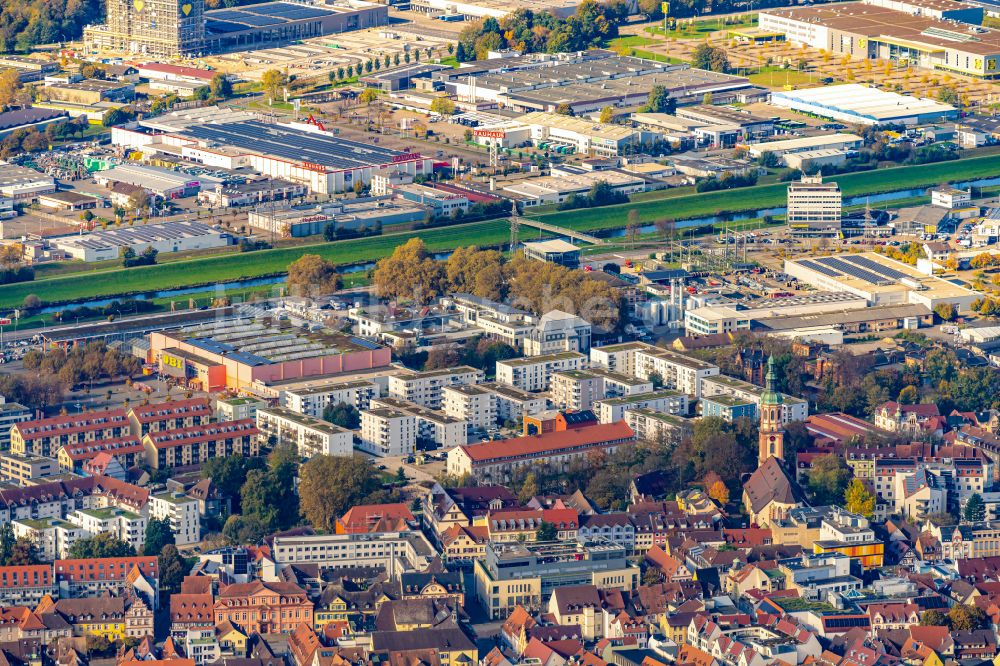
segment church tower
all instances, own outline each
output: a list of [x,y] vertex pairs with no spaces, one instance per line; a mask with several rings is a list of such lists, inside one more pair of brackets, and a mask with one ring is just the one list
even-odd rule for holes
[[784,430],[782,425],[783,399],[781,394],[775,390],[776,376],[773,355],[767,362],[766,383],[766,390],[762,393],[760,402],[759,443],[758,465],[762,465],[772,456],[782,463],[784,456]]

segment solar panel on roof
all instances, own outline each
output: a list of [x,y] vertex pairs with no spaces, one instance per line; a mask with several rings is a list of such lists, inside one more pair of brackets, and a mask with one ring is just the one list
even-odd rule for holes
[[219,34],[233,32],[238,32],[246,29],[245,25],[228,22],[213,20],[206,20],[206,30],[212,33]]
[[365,349],[372,350],[377,350],[381,348],[380,346],[370,341],[355,337],[351,337],[350,340],[353,344],[360,346]]
[[891,280],[855,265],[843,261],[833,257],[821,257],[816,260],[821,263],[845,274],[865,281],[877,285],[883,285],[892,284]]
[[854,255],[843,256],[844,260],[852,263],[893,280],[899,280],[910,276],[900,271],[874,261],[867,257]]
[[840,273],[809,260],[799,260],[798,263],[805,267],[831,277],[839,277]]

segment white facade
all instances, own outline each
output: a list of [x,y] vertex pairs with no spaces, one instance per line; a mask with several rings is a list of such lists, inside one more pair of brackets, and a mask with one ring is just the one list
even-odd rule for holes
[[71,546],[78,540],[87,536],[80,526],[57,519],[25,519],[12,521],[12,528],[16,539],[25,538],[31,540],[37,548],[40,558],[44,561],[51,561],[67,558]]
[[131,545],[137,552],[141,552],[144,544],[145,532],[147,521],[146,517],[121,509],[105,508],[103,509],[81,509],[73,512],[68,516],[68,521],[80,527],[86,538],[92,537],[102,533],[110,533],[116,538]]
[[648,380],[658,376],[664,387],[676,390],[697,398],[701,397],[701,380],[719,374],[719,368],[713,364],[666,349],[654,347],[635,352],[635,375]]
[[431,442],[443,448],[450,448],[467,443],[468,423],[464,420],[454,418],[441,411],[430,409],[417,404],[397,398],[387,397],[372,400],[370,410],[386,409],[394,410],[413,417],[416,421],[417,438]]
[[688,395],[672,390],[662,390],[644,394],[638,394],[625,397],[613,398],[597,401],[594,405],[594,410],[601,423],[609,423],[625,419],[626,412],[633,409],[647,409],[662,413],[678,415],[684,415],[688,413],[689,407]]
[[517,423],[522,420],[524,416],[539,413],[545,410],[547,406],[546,396],[528,392],[505,384],[491,383],[480,385],[485,389],[491,392],[496,398],[498,424],[509,423]]
[[282,395],[283,406],[295,412],[316,418],[321,418],[324,410],[329,405],[346,404],[360,410],[368,407],[372,398],[380,397],[381,391],[379,384],[364,380],[334,383],[312,387],[285,391]]
[[789,184],[787,192],[787,217],[790,227],[794,228],[798,225],[820,228],[840,228],[842,213],[842,194],[838,184],[831,182],[824,183],[822,175],[814,176],[803,175],[800,182]]
[[418,430],[415,416],[393,409],[380,408],[361,411],[361,435],[358,447],[364,451],[380,457],[413,455],[415,449]]
[[157,495],[151,495],[149,499],[149,519],[168,520],[178,546],[198,543],[201,539],[199,501],[180,493],[165,493]]
[[467,384],[478,384],[484,380],[484,372],[466,365],[450,369],[395,375],[389,377],[389,395],[415,403],[435,410],[441,406],[443,387],[447,386]]
[[563,352],[556,354],[500,361],[496,362],[496,378],[499,383],[506,384],[525,391],[543,391],[548,390],[552,375],[556,372],[578,370],[588,367],[587,355],[577,352]]
[[246,397],[237,397],[229,399],[219,399],[216,404],[215,416],[217,421],[233,421],[247,419],[255,419],[257,409],[267,407],[267,402],[261,399]]
[[294,536],[276,536],[273,541],[272,552],[275,562],[281,565],[292,564],[315,564],[321,567],[352,566],[366,566],[384,568],[390,576],[395,576],[404,571],[425,571],[437,553],[419,531],[409,532],[389,532],[358,534],[333,534]]
[[[749,382],[723,375],[718,375],[701,380],[702,397],[710,397],[724,395],[753,402],[759,408],[761,395],[765,389]],[[782,425],[794,421],[804,421],[808,416],[808,401],[785,394],[782,394],[783,398],[781,418]]]
[[349,456],[353,454],[353,432],[334,424],[282,408],[257,409],[256,422],[263,445],[273,436],[279,444],[289,444],[295,446],[300,456],[310,458],[316,455]]
[[524,352],[526,356],[535,356],[546,355],[569,351],[586,353],[591,347],[591,324],[578,316],[557,310],[546,313],[524,339]]
[[486,430],[495,427],[497,423],[497,395],[479,385],[459,385],[444,387],[442,391],[442,400],[443,410],[446,415],[455,419],[465,421],[469,427],[482,430]]

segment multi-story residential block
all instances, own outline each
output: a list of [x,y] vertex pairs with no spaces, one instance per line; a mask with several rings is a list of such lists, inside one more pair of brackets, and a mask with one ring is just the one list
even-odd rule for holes
[[73,511],[79,508],[99,508],[112,506],[125,508],[138,513],[145,512],[148,495],[148,490],[105,476],[91,476],[36,484],[29,487],[0,489],[0,524],[16,520],[54,518],[64,519]]
[[636,371],[635,356],[637,351],[649,349],[653,347],[647,343],[635,341],[591,348],[589,357],[591,367],[597,367],[630,376],[639,377]]
[[128,416],[131,426],[131,433],[140,436],[148,433],[169,430],[175,430],[209,423],[213,414],[209,398],[191,398],[186,399],[136,406],[129,409]]
[[381,387],[377,382],[366,380],[352,380],[354,381],[324,383],[302,388],[291,389],[283,392],[282,403],[285,408],[316,418],[321,418],[324,410],[328,405],[346,404],[359,410],[368,408],[371,400],[381,396]]
[[496,399],[498,424],[517,424],[525,415],[536,414],[546,410],[547,400],[545,396],[523,390],[510,385],[495,383],[487,383],[478,385],[493,394]]
[[450,386],[462,384],[478,384],[484,380],[484,373],[480,370],[467,366],[459,366],[452,368],[401,374],[389,377],[389,396],[406,400],[431,409],[439,409],[442,401],[442,389],[446,386]]
[[239,396],[230,398],[219,398],[216,403],[215,417],[217,421],[235,421],[247,419],[256,419],[256,409],[267,406],[267,402],[261,399],[245,396]]
[[103,533],[111,534],[116,538],[129,544],[139,553],[144,543],[147,520],[144,516],[119,508],[94,508],[90,509],[79,509],[71,513],[68,517],[68,521],[80,527],[88,538]]
[[168,492],[149,496],[149,519],[168,520],[174,536],[176,544],[182,546],[197,543],[201,540],[199,501],[179,492]]
[[107,453],[113,456],[124,469],[130,469],[146,463],[146,452],[141,440],[138,436],[130,434],[120,438],[106,439],[63,445],[58,451],[57,458],[61,471],[79,473],[89,461],[93,460],[103,453]]
[[57,460],[53,458],[31,454],[20,454],[3,450],[0,454],[0,480],[11,482],[21,485],[28,485],[28,483],[60,472]]
[[583,369],[587,367],[587,356],[578,352],[560,352],[562,353],[496,361],[496,379],[498,383],[505,384],[526,391],[545,391],[549,389],[552,375],[558,372],[565,372]]
[[578,352],[587,353],[591,345],[591,324],[579,316],[558,310],[551,310],[543,315],[538,322],[529,331],[523,342],[525,356],[535,356],[555,354],[562,352]]
[[357,448],[369,453],[382,457],[412,455],[415,450],[418,431],[416,416],[398,410],[385,408],[361,410],[361,433]]
[[482,384],[462,385],[444,387],[442,393],[443,398],[442,403],[444,413],[451,418],[467,423],[469,428],[481,430],[488,430],[497,426],[497,395]]
[[[73,626],[73,634],[78,636],[103,638],[113,642],[124,641],[129,635],[126,619],[127,602],[125,597],[106,596],[95,598],[61,598],[51,603],[51,609]],[[151,618],[152,614],[147,607],[146,612]]]
[[594,411],[601,423],[611,423],[625,419],[628,411],[635,409],[647,409],[661,413],[677,415],[687,415],[689,408],[688,395],[669,389],[662,389],[648,393],[598,400],[594,406]]
[[458,476],[471,475],[481,482],[494,483],[506,483],[523,467],[535,465],[546,465],[566,472],[571,461],[595,451],[613,451],[620,446],[635,443],[635,433],[623,422],[594,425],[499,441],[461,446],[448,452],[447,473]]
[[929,523],[929,531],[939,541],[941,557],[955,561],[965,559],[995,557],[1000,556],[1000,521],[985,521],[981,522],[942,527]]
[[603,377],[603,398],[612,398],[652,392],[654,388],[653,383],[647,380],[634,377],[619,372],[615,372],[602,367],[592,367],[588,371]]
[[57,592],[51,566],[46,564],[40,565],[6,566],[0,567],[0,602],[5,606],[34,606],[47,596],[54,596]]
[[289,409],[277,407],[259,408],[256,413],[256,423],[259,433],[258,437],[261,444],[265,445],[272,441],[277,444],[284,444],[294,446],[301,457],[310,458],[317,455],[350,456],[353,452],[353,432],[330,422]]
[[454,418],[441,411],[434,410],[405,400],[391,397],[372,399],[371,406],[372,410],[387,409],[397,411],[411,416],[415,419],[417,431],[417,440],[432,443],[442,448],[450,448],[467,443],[468,439],[467,435],[468,425],[466,421]]
[[[766,391],[764,387],[739,379],[723,375],[715,375],[701,380],[702,398],[724,395],[751,402],[759,409],[761,395]],[[804,421],[808,416],[808,404],[806,400],[785,394],[781,394],[782,400],[780,405],[781,411],[781,423],[786,424],[793,421]]]
[[477,597],[491,619],[504,619],[519,605],[530,611],[540,611],[544,600],[557,588],[570,585],[590,584],[602,589],[633,590],[639,585],[639,568],[629,564],[624,547],[600,540],[585,542],[569,540],[534,544],[514,543],[491,543],[487,545],[485,558],[475,561],[473,571]]
[[73,523],[57,518],[47,518],[14,520],[11,524],[15,537],[30,539],[35,545],[41,558],[46,561],[50,561],[67,556],[70,548],[77,540],[88,536],[82,527]]
[[272,555],[278,564],[315,564],[322,568],[345,566],[356,567],[375,567],[385,570],[391,578],[405,571],[424,571],[438,554],[418,529],[404,532],[378,532],[358,534],[330,534],[274,537],[272,544]]
[[17,423],[10,429],[11,451],[20,454],[30,453],[36,455],[48,457],[55,456],[59,448],[67,444],[114,439],[130,434],[131,425],[124,409],[117,409],[72,415],[63,415]]
[[693,421],[679,416],[643,408],[627,409],[624,415],[625,421],[635,433],[638,440],[653,442],[660,440],[667,441],[679,441],[688,435],[693,427]]
[[149,607],[155,610],[159,605],[159,574],[157,556],[135,556],[133,557],[69,559],[56,559],[52,566],[60,597],[94,597],[108,594],[119,596],[137,593],[145,597]]
[[11,429],[15,424],[30,421],[33,415],[33,411],[27,407],[18,403],[8,403],[4,397],[0,396],[0,449],[9,449],[11,441],[10,436]]
[[937,405],[933,403],[913,404],[903,404],[893,401],[888,401],[877,408],[874,413],[874,423],[876,427],[888,432],[896,433],[916,439],[925,433],[933,435],[941,435],[943,428],[944,420],[939,411]]
[[145,435],[142,440],[146,455],[146,463],[154,469],[165,469],[182,466],[199,465],[212,458],[231,456],[237,454],[247,457],[257,455],[259,451],[258,429],[254,420],[244,420],[194,426],[171,431],[152,432]]
[[473,561],[483,558],[489,541],[488,528],[484,526],[466,526],[454,524],[439,535],[443,557],[448,562],[456,563],[460,565],[471,565]]
[[461,314],[463,323],[482,329],[488,337],[498,340],[518,349],[522,348],[524,339],[528,334],[537,319],[532,313],[470,294],[456,293],[446,299]]
[[699,402],[699,408],[703,417],[716,417],[728,422],[733,422],[740,418],[756,420],[758,415],[757,405],[752,401],[724,394],[713,396],[702,396]]
[[959,512],[973,494],[980,494],[993,483],[993,463],[990,459],[968,458],[942,458],[917,460],[913,458],[875,459],[874,488],[877,497],[889,504],[893,511],[905,516],[921,519],[931,514],[947,511]]
[[674,351],[651,346],[635,352],[635,372],[637,377],[652,380],[666,388],[677,390],[697,398],[701,397],[701,380],[720,374],[718,366]]
[[215,624],[220,625],[228,621],[249,636],[253,633],[282,633],[289,634],[302,624],[311,626],[313,621],[313,604],[304,590],[294,583],[282,582],[265,582],[257,580],[252,582],[231,584],[221,589],[216,599],[215,610]]
[[214,625],[209,627],[201,627],[188,629],[181,639],[180,643],[183,647],[185,656],[197,666],[213,663],[220,659],[222,655],[222,649],[216,635],[216,629]]
[[551,401],[555,407],[574,411],[587,410],[591,409],[595,401],[604,398],[604,380],[602,376],[588,370],[577,370],[571,371],[557,372],[551,375],[549,392]]
[[585,514],[580,516],[580,524],[577,537],[583,542],[604,540],[624,547],[630,556],[634,551],[636,543],[636,529],[631,515],[627,513],[610,513],[606,514]]

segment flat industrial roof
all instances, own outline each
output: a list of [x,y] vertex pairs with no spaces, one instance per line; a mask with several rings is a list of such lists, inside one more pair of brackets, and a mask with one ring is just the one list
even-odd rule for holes
[[[879,121],[886,121],[907,116],[935,114],[946,115],[955,112],[955,107],[934,100],[903,95],[859,84],[846,84],[790,91],[777,91],[772,94],[772,103],[782,106],[783,100],[808,104],[833,111],[845,112]],[[822,145],[827,142],[818,142],[810,145]]]
[[223,124],[194,125],[182,130],[182,134],[195,139],[207,145],[231,146],[248,152],[298,163],[304,162],[317,165],[329,170],[346,170],[424,158],[418,155],[411,155],[374,145],[347,140],[326,133],[310,132],[278,124],[268,124],[253,119]]
[[192,220],[181,220],[146,225],[123,227],[52,239],[53,244],[61,248],[74,247],[97,250],[117,247],[122,248],[141,244],[208,236],[221,236],[221,232],[203,223]]

